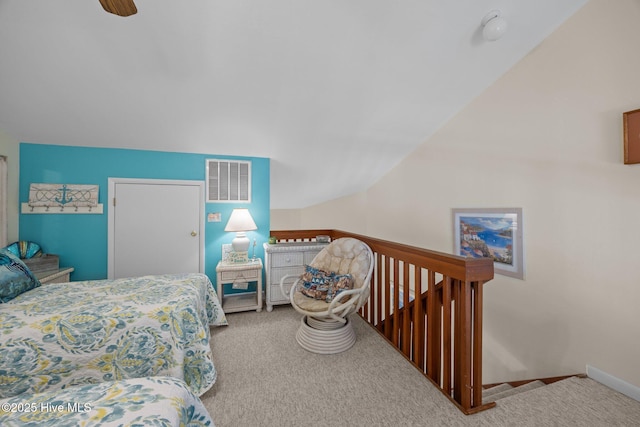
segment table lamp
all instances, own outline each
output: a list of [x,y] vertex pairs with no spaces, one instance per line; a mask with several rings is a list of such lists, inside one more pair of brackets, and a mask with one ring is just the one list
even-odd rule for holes
[[224,231],[237,233],[232,242],[232,247],[235,252],[247,252],[250,244],[250,239],[246,236],[245,232],[258,229],[252,217],[247,208],[235,208],[232,212]]

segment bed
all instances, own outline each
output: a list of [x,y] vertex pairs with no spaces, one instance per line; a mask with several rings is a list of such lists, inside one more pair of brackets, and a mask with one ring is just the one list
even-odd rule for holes
[[131,426],[138,425],[171,426],[185,425],[206,427],[215,425],[198,397],[193,394],[182,380],[169,377],[153,377],[151,378],[139,378],[74,386],[61,390],[22,395],[0,400],[0,423],[3,427],[50,426]]
[[0,304],[0,398],[6,398],[25,393],[39,393],[63,389],[80,385],[154,376],[166,376],[182,379],[192,393],[199,396],[208,390],[216,380],[216,371],[211,355],[209,326],[227,325],[226,317],[208,277],[203,274],[179,274],[120,279],[47,284],[25,291]]

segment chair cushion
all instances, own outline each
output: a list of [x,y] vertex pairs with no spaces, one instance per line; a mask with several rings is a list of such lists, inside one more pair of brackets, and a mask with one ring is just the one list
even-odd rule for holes
[[9,301],[19,295],[25,292],[41,285],[39,281],[20,259],[10,251],[5,249],[0,249],[0,303],[4,303]]
[[[328,309],[330,304],[323,300],[320,300],[308,297],[301,293],[300,291],[294,292],[292,304],[301,309],[307,312],[316,313],[326,312]],[[340,300],[338,306],[342,306],[347,303],[348,303],[356,296],[350,295]]]
[[364,281],[369,271],[370,266],[373,261],[370,257],[368,249],[364,243],[358,240],[351,238],[341,238],[334,241],[320,252],[309,265],[327,271],[337,272],[335,274],[350,274],[354,281],[354,288],[360,288],[364,285]]
[[329,304],[342,290],[352,289],[354,285],[353,277],[349,274],[338,274],[334,272],[330,272],[307,265],[305,265],[305,271],[302,275],[298,286],[298,290],[307,297],[323,301]]

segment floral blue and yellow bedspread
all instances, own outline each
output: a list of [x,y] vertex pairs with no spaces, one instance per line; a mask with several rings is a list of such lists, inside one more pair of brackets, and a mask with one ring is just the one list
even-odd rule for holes
[[214,423],[199,398],[192,393],[181,380],[168,377],[154,377],[152,378],[139,378],[70,387],[62,390],[16,396],[0,400],[0,425],[4,427],[24,427],[127,426],[186,426],[213,427]]
[[9,302],[0,304],[0,398],[67,388],[72,386],[141,377],[166,376],[182,379],[194,394],[199,396],[212,386],[217,376],[209,344],[210,334],[209,327],[227,324],[221,305],[208,277],[203,274],[179,274],[120,279],[47,284],[24,293]]

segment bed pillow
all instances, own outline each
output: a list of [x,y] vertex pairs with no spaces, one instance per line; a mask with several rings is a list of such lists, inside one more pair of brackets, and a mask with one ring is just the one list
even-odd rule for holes
[[4,303],[29,290],[41,285],[39,281],[20,259],[8,250],[0,249],[0,303]]
[[305,271],[302,275],[299,287],[299,291],[306,296],[318,300],[322,300],[329,303],[341,292],[348,289],[352,289],[354,284],[352,276],[348,274],[343,275],[339,275],[334,272],[329,272],[307,265],[305,265]]

